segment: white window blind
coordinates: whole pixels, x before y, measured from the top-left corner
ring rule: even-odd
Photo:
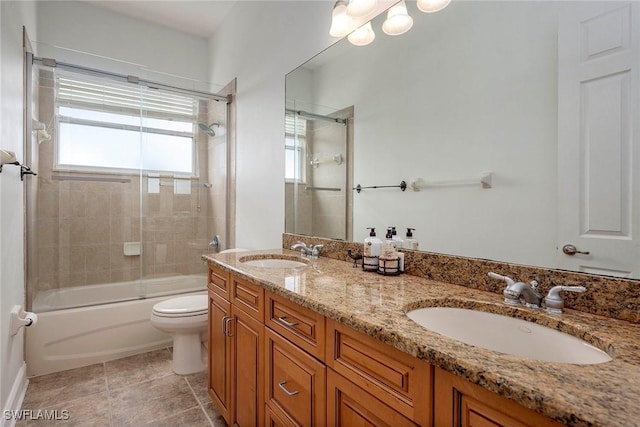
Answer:
[[[122,83],[114,81],[94,80],[89,77],[72,75],[64,73],[56,75],[56,93],[58,105],[107,111],[121,112],[131,114],[137,114],[141,111],[146,115],[157,117],[176,118],[183,120],[195,121],[197,116],[197,99],[179,94],[169,93],[158,90],[149,89],[131,84]]]

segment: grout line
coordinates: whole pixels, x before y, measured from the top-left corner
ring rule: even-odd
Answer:
[[[204,408],[204,406],[198,397],[189,381],[186,376],[184,379],[195,398],[198,405],[203,413],[204,413],[205,417],[209,422],[212,427],[216,427],[213,421],[209,416]]]

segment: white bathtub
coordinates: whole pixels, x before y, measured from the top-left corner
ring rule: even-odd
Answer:
[[[143,280],[142,285],[147,290],[147,298],[141,298],[138,293],[141,289],[139,281],[77,287],[45,291],[36,295],[31,309],[38,314],[38,323],[26,329],[26,352],[27,376],[35,376],[89,365],[169,346],[171,342],[170,336],[155,329],[149,321],[152,306],[177,294],[206,293],[207,275],[187,275]]]

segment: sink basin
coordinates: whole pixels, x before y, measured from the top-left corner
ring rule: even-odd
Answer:
[[[269,255],[261,256],[257,255],[240,258],[240,262],[244,265],[254,267],[274,269],[294,269],[307,267],[306,263],[290,257]]]
[[[519,319],[497,314],[467,309],[444,307],[431,307],[408,311],[407,316],[421,326],[445,336],[475,346],[507,354],[543,361],[574,364],[594,364],[607,362],[613,360],[608,354],[586,342],[571,335],[534,323]]]

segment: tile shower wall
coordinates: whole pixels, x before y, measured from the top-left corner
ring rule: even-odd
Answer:
[[[198,274],[204,271],[199,256],[206,249],[214,230],[218,230],[226,212],[220,213],[221,189],[226,190],[226,185],[215,182],[212,188],[203,187],[200,183],[209,183],[209,176],[224,180],[218,171],[225,166],[216,163],[217,146],[225,146],[224,141],[216,146],[202,131],[197,134],[198,161],[200,180],[175,179],[169,176],[147,176],[58,172],[52,171],[55,133],[53,81],[51,71],[39,71],[39,121],[46,123],[53,139],[41,142],[38,147],[38,178],[36,214],[34,222],[37,265],[35,283],[38,290],[132,280],[144,277],[179,274]],[[61,175],[78,177],[115,178],[124,182],[98,182],[56,179]],[[124,256],[124,242],[142,242],[142,255]],[[220,114],[219,109],[209,112],[207,102],[201,102],[199,121],[211,123],[214,113]]]

